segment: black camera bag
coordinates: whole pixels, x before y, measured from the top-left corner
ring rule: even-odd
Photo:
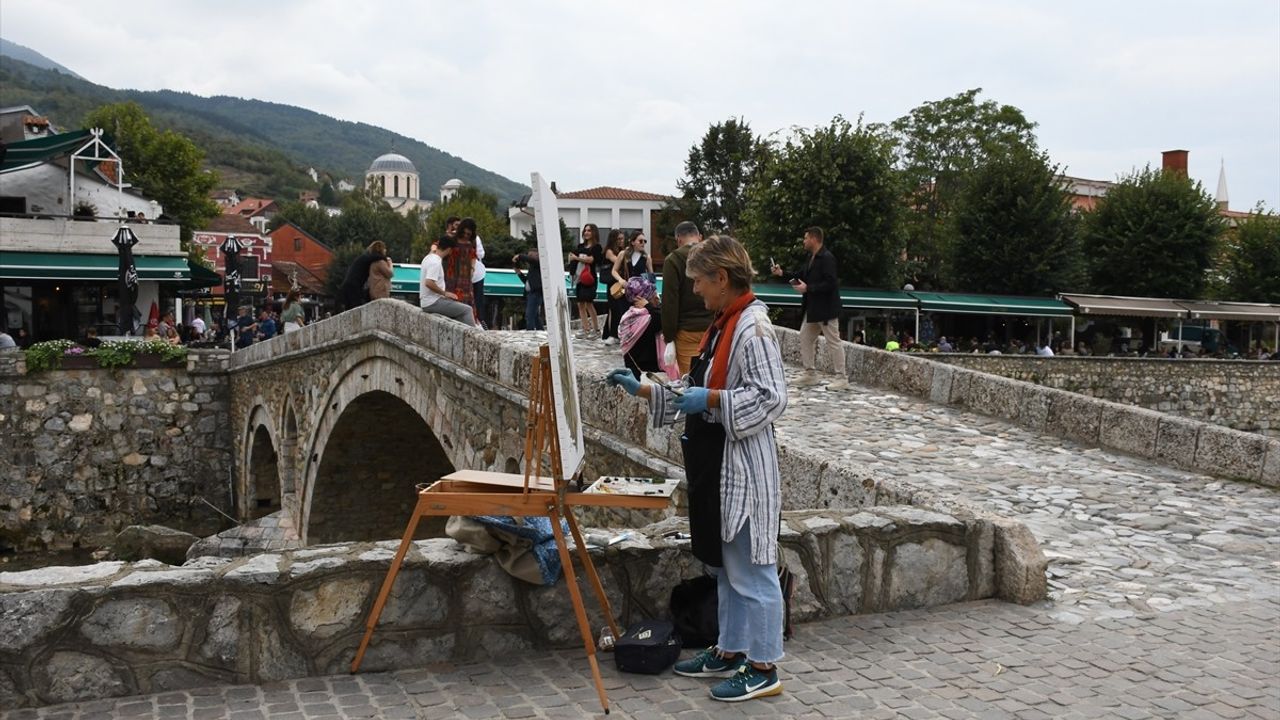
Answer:
[[[629,626],[621,638],[617,639],[614,650],[615,662],[619,671],[625,672],[656,675],[668,668],[677,660],[681,649],[681,641],[671,622],[660,620],[644,620]]]

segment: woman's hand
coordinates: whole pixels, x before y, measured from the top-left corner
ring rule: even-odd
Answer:
[[[704,387],[688,387],[683,393],[675,398],[673,403],[675,408],[686,415],[691,415],[705,412],[708,408],[710,391]]]
[[[610,371],[606,376],[605,380],[607,385],[612,386],[620,386],[630,395],[635,396],[640,388],[640,383],[634,376],[631,370],[626,368],[619,368]]]

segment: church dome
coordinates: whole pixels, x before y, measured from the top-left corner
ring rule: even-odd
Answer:
[[[442,187],[448,189],[455,189],[463,187],[464,183],[460,180],[456,178],[452,178],[445,183]]]
[[[378,157],[374,160],[369,168],[368,173],[383,172],[402,172],[417,173],[416,168],[409,159],[401,155],[394,153],[388,153]]]

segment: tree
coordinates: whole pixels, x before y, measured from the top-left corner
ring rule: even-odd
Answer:
[[[339,204],[340,199],[338,194],[331,183],[327,181],[322,184],[318,194],[317,203],[323,206],[334,207]]]
[[[798,260],[801,252],[799,238],[807,226],[818,225],[826,231],[826,244],[838,258],[841,284],[886,287],[897,283],[893,273],[893,253],[896,248],[896,219],[901,195],[892,170],[891,140],[882,132],[835,117],[828,126],[811,130],[799,129],[762,164],[748,190],[742,237],[760,269],[766,267],[769,256],[781,261],[792,255]]]
[[[1096,208],[1085,216],[1083,243],[1093,290],[1107,294],[1177,298],[1199,298],[1206,286],[1206,271],[1224,225],[1214,201],[1199,184],[1178,173],[1159,171],[1148,167],[1121,180],[1101,199]]]
[[[477,188],[465,186],[446,202],[435,204],[427,216],[422,241],[414,246],[414,252],[419,257],[425,254],[433,242],[444,234],[446,219],[451,216],[470,217],[476,220],[478,234],[486,246],[486,258],[492,253],[497,260],[496,243],[510,236],[509,223],[504,219],[500,218],[497,212],[498,202],[495,196]],[[494,248],[489,248],[490,244],[495,244]],[[508,253],[506,261],[511,257]]]
[[[1035,123],[1029,121],[1018,108],[989,100],[978,102],[977,97],[982,88],[974,88],[942,100],[926,102],[889,126],[898,145],[896,162],[908,206],[902,224],[905,246],[903,274],[918,287],[943,288],[947,283],[946,262],[950,241],[948,217],[967,174],[993,156],[1006,156],[1011,152],[1036,150]]]
[[[1248,302],[1280,303],[1280,216],[1266,212],[1264,206],[1260,205],[1234,229],[1225,233],[1213,283],[1214,296],[1220,299]]]
[[[326,272],[325,291],[330,298],[340,299],[344,297],[342,287],[347,272],[351,264],[364,252],[365,248],[354,243],[348,243],[335,248],[333,255]]]
[[[956,196],[950,219],[952,237],[950,266],[957,291],[1032,295],[1048,295],[1061,291],[1080,289],[1083,278],[1083,262],[1069,196],[1063,187],[1058,168],[1051,166],[1044,155],[1023,149],[990,158],[976,169]]]
[[[397,262],[412,262],[422,257],[415,250],[425,243],[426,235],[421,214],[415,211],[403,216],[394,209],[377,193],[364,189],[357,189],[347,194],[342,203],[342,213],[334,219],[335,246],[353,244],[364,249],[375,240],[383,241],[391,258]]]
[[[760,165],[771,151],[770,145],[756,136],[746,122],[736,117],[723,122],[711,125],[699,143],[690,148],[685,165],[685,176],[676,184],[682,195],[675,201],[685,216],[696,221],[704,232],[737,232],[741,224],[746,192]]]
[[[270,221],[268,226],[269,230],[274,230],[287,223],[291,223],[301,228],[313,237],[331,247],[336,247],[340,242],[335,218],[322,208],[313,208],[296,201],[280,203],[279,211]]]
[[[141,107],[134,102],[103,105],[87,115],[83,124],[88,128],[102,128],[109,134],[113,147],[121,157],[126,179],[162,206],[164,214],[178,222],[183,248],[188,246],[194,231],[219,214],[219,207],[207,196],[218,184],[217,174],[203,170],[204,154],[193,142],[176,132],[156,130]]]

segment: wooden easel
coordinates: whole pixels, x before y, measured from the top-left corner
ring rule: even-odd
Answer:
[[[489,472],[461,471],[445,476],[419,492],[419,498],[366,624],[366,630],[351,666],[352,674],[358,670],[420,520],[428,516],[464,516],[487,515],[538,516],[549,518],[572,603],[597,692],[604,712],[609,713],[608,701],[598,666],[595,643],[578,586],[572,560],[560,520],[564,519],[574,538],[578,557],[615,638],[621,636],[599,577],[592,562],[572,508],[575,504],[659,510],[668,504],[669,498],[616,495],[603,495],[569,492],[568,479],[564,478],[559,455],[559,439],[554,402],[549,349],[543,344],[537,357],[533,359],[526,426],[524,475]],[[544,450],[550,457],[550,477],[542,476]]]

